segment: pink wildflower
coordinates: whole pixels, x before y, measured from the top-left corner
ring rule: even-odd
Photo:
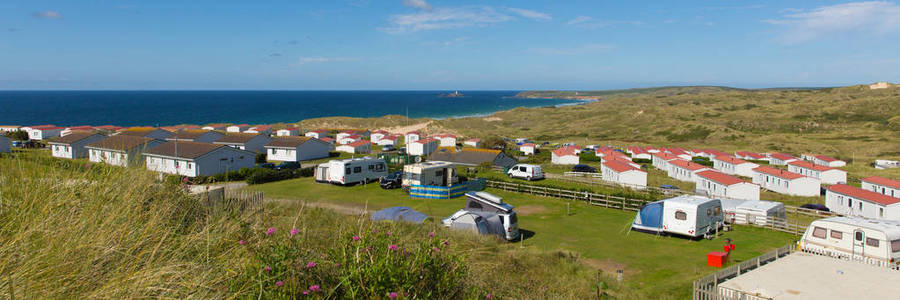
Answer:
[[[316,292],[320,291],[321,289],[319,285],[313,285],[309,287],[309,291]]]
[[[239,240],[239,244],[241,245],[245,245],[247,242],[244,240]]]
[[[283,282],[282,281],[278,281],[274,284],[279,287],[283,286]]]
[[[296,236],[299,232],[300,231],[296,228],[294,228],[290,230],[290,236]]]
[[[391,292],[390,294],[389,292],[389,298],[392,299],[396,299],[398,296],[399,295],[395,292]]]
[[[307,291],[303,291],[302,294],[304,295],[308,295],[309,292]]]
[[[271,270],[273,269],[269,266],[267,266],[263,269],[267,272],[273,271]]]
[[[318,265],[316,264],[318,263],[313,262],[309,262],[306,266],[306,268],[312,268]]]
[[[276,228],[272,227],[271,227],[266,231],[266,235],[270,236],[274,234],[276,232]]]
[[[388,237],[392,234],[390,232],[386,232],[385,235],[386,236]]]
[[[449,245],[450,244],[449,239],[448,241],[444,241],[443,245],[444,244],[445,245]]]
[[[360,240],[360,237],[355,235],[352,237],[353,241],[357,241]]]
[[[440,250],[436,247],[432,247],[434,248],[432,250],[436,252]]]
[[[488,300],[492,299],[492,297],[490,293],[486,294],[486,295],[485,299],[489,299]]]
[[[433,232],[431,232],[427,235],[431,238],[433,238],[435,235],[435,233]]]
[[[398,246],[394,244],[390,244],[392,245],[389,245],[389,249],[392,250],[397,250],[398,248]]]

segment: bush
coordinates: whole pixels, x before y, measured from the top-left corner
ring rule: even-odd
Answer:
[[[265,153],[257,153],[255,157],[255,163],[259,164],[263,163],[267,163],[267,154]]]

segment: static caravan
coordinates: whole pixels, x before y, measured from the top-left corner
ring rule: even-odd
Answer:
[[[800,241],[799,249],[806,252],[864,262],[870,264],[897,268],[900,257],[900,221],[892,220],[875,220],[856,217],[832,217],[813,221],[809,226]]]
[[[342,185],[348,185],[371,182],[387,175],[387,168],[384,160],[370,157],[358,158],[339,160],[334,160],[318,165],[315,172],[315,177],[317,182],[325,182]]]
[[[677,197],[666,199],[648,204],[640,209],[632,225],[632,230],[661,234],[674,234],[692,237],[706,236],[715,232],[724,222],[721,202],[719,200],[696,196],[682,195]]]
[[[427,162],[405,165],[403,175],[403,188],[407,190],[414,185],[437,186],[450,186],[459,183],[459,179],[457,176],[456,167],[454,163],[442,161],[427,161]]]
[[[746,201],[736,207],[734,223],[739,224],[750,224],[762,226],[771,225],[767,222],[771,218],[780,220],[784,220],[786,217],[785,207],[783,203],[771,201]]]

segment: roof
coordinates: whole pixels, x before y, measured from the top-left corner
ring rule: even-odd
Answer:
[[[746,181],[736,177],[722,173],[718,171],[712,170],[702,171],[697,173],[697,175],[712,181],[728,186],[740,183],[746,183]]]
[[[414,143],[418,143],[423,144],[430,142],[437,142],[438,140],[431,138],[426,138],[428,139],[423,139],[415,141]]]
[[[384,130],[376,130],[370,133],[374,134],[378,133],[381,134],[386,134],[390,133]]]
[[[668,153],[662,152],[658,152],[651,155],[666,160],[678,159],[678,157],[674,155]]]
[[[242,144],[247,142],[261,135],[257,133],[238,133],[230,132],[232,133],[227,133],[219,140],[214,143],[221,144]]]
[[[765,157],[765,155],[758,153],[747,151],[739,151],[735,153],[736,155],[746,157],[750,157],[757,160],[766,158]]]
[[[823,155],[814,155],[815,158],[828,162],[831,162],[838,161],[838,159]]]
[[[789,163],[789,165],[791,165],[806,169],[809,169],[818,171],[822,171],[837,170],[837,169],[821,165],[814,164],[810,162],[801,160],[797,160]]]
[[[708,167],[706,166],[695,163],[681,159],[676,159],[671,161],[670,160],[670,164],[692,171],[694,171],[702,169],[708,169]]]
[[[245,124],[237,124],[228,126],[229,127],[248,127],[251,125]]]
[[[99,135],[98,133],[92,132],[74,132],[72,133],[55,139],[51,141],[51,143],[66,144],[71,144],[82,140],[95,135]]]
[[[152,132],[159,130],[164,131],[164,130],[153,127],[131,127],[120,131],[118,135],[137,136],[143,137]]]
[[[412,134],[420,135],[421,134],[417,131],[410,131],[406,133],[407,135]]]
[[[42,126],[43,127],[31,127],[33,131],[34,130],[42,130],[40,131],[47,130],[60,130],[64,129],[63,127],[59,127],[53,126],[46,127]]]
[[[91,130],[95,128],[92,126],[87,125],[83,125],[81,126],[74,126],[66,127],[66,129],[71,131],[82,130]]]
[[[349,146],[353,147],[357,147],[366,145],[370,144],[370,142],[365,140],[361,140],[352,143],[346,144]]]
[[[98,129],[107,130],[113,131],[121,129],[123,127],[112,125],[103,125],[101,126],[95,126],[94,128]]]
[[[770,157],[784,161],[792,159],[798,159],[792,155],[783,153],[772,153],[770,156]]]
[[[520,146],[522,147],[533,147],[536,145],[533,143],[525,143]]]
[[[185,129],[174,132],[168,139],[195,139],[203,135],[214,131],[209,130],[195,129]]]
[[[312,131],[307,132],[309,133],[326,133],[329,131],[325,130],[314,130]]]
[[[289,131],[294,131],[299,129],[295,127],[291,127],[287,128],[279,129],[278,131],[286,130]]]
[[[797,299],[890,299],[896,298],[898,289],[891,284],[900,281],[900,272],[886,268],[875,267],[868,264],[809,253],[797,252],[771,262],[751,271],[743,272],[735,278],[719,283],[720,287],[741,291],[755,296],[748,296],[749,299],[774,299],[778,300]]]
[[[286,137],[277,137],[273,138],[271,142],[268,143],[265,147],[290,148],[294,148],[298,147],[313,138],[307,137],[290,137],[284,136]]]
[[[143,146],[150,142],[154,141],[155,139],[143,137],[127,135],[116,135],[87,145],[87,147],[112,150],[125,151],[133,149],[137,147]]]
[[[456,136],[451,134],[436,134],[438,135],[434,135],[434,137],[441,138],[456,138]]]
[[[384,140],[395,140],[399,138],[399,136],[395,135],[387,135],[389,136],[385,136],[380,139]]]
[[[859,199],[877,203],[884,205],[891,205],[900,202],[900,198],[896,198],[879,193],[858,188],[843,184],[837,184],[826,187],[827,190],[849,196]]]
[[[721,161],[726,162],[730,164],[737,165],[741,164],[748,163],[748,162],[738,158],[728,155],[719,155],[714,157],[714,159]]]
[[[861,181],[863,181],[879,185],[900,189],[900,180],[895,180],[887,178],[876,176],[869,176],[871,177],[862,178]]]
[[[180,142],[170,141],[145,152],[145,154],[191,159],[194,159],[204,155],[222,147],[226,147],[228,146],[207,143],[191,142]]]
[[[644,172],[639,169],[625,163],[617,161],[607,161],[602,163],[602,165],[615,171],[619,173],[629,171],[637,171]]]
[[[566,146],[568,147],[563,147],[553,150],[552,153],[557,156],[573,156],[577,155],[575,153],[576,149],[574,147],[570,147]]]
[[[479,142],[482,140],[479,138],[475,138],[467,140],[464,142]]]
[[[320,138],[320,140],[328,142],[333,142],[334,140],[334,138],[328,137],[324,137]]]
[[[438,151],[431,154],[428,158],[428,160],[453,162],[458,164],[474,166],[486,162],[491,162],[497,165],[508,167],[515,165],[516,160],[505,156],[500,150],[478,149],[464,148],[463,150],[458,152],[446,151]],[[498,161],[501,156],[505,158]]]
[[[796,173],[790,172],[786,170],[765,166],[761,166],[753,169],[755,171],[777,177],[791,180],[806,177],[806,176]]]

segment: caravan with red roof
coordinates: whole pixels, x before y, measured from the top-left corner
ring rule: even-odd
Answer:
[[[802,154],[802,158],[815,164],[830,167],[842,167],[846,166],[846,162],[835,158],[823,155],[813,154]]]
[[[879,219],[900,220],[900,198],[891,197],[887,195],[842,184],[826,187],[826,206],[833,212],[845,215],[858,216],[874,219]]]
[[[900,198],[900,180],[895,180],[887,178],[876,176],[870,176],[872,177],[861,178],[862,186],[861,184],[862,189],[863,189],[879,193],[896,198]]]
[[[696,183],[699,179],[697,173],[705,171],[711,169],[705,166],[695,163],[689,161],[678,159],[676,159],[669,162],[670,167],[668,171],[668,176],[677,180]]]
[[[635,188],[645,188],[647,185],[647,173],[624,162],[612,160],[614,161],[607,161],[601,164],[601,174],[603,180]]]
[[[819,179],[822,184],[832,184],[847,183],[847,172],[845,171],[825,166],[813,164],[812,162],[797,160],[799,161],[794,161],[788,164],[788,171]]]
[[[551,163],[561,165],[574,165],[578,164],[580,160],[575,148],[570,146],[565,146],[552,151],[551,156]]]
[[[768,190],[778,193],[796,196],[802,196],[811,197],[820,195],[820,191],[821,185],[818,179],[791,172],[784,170],[766,166],[761,166],[753,169],[753,182]]]
[[[707,170],[697,173],[698,179],[695,189],[698,191],[705,191],[709,197],[745,200],[760,200],[760,186],[756,184],[745,181],[736,177],[713,170]]]
[[[752,169],[760,166],[754,163],[748,162],[735,157],[724,155],[718,155],[711,159],[714,165],[714,169],[718,170],[726,174],[750,177],[753,175]]]

